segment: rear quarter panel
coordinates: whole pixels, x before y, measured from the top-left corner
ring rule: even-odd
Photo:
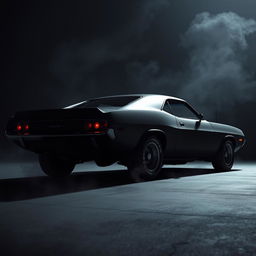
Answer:
[[[168,143],[170,141],[174,140],[175,134],[176,121],[175,117],[171,117],[165,112],[160,110],[150,109],[145,109],[143,110],[126,110],[113,112],[111,116],[111,126],[114,130],[116,137],[115,143],[118,148],[126,151],[130,151],[136,148],[142,137],[145,133],[151,129],[155,129],[163,131],[166,137],[167,141],[167,146],[166,151],[173,151],[175,147],[175,143]]]

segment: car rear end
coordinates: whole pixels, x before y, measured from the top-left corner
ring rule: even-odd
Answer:
[[[9,121],[6,128],[6,133],[7,137],[19,146],[25,149],[38,153],[56,153],[83,160],[91,160],[98,151],[103,150],[107,147],[111,151],[111,141],[112,141],[110,125],[111,125],[110,113],[105,113],[98,108],[72,108],[70,109],[57,109],[47,110],[29,111],[17,112]]]

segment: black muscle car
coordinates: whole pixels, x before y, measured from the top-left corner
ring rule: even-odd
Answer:
[[[55,109],[17,112],[8,122],[6,130],[6,136],[21,147],[34,152],[38,154],[41,167],[46,174],[53,177],[61,177],[69,175],[77,163],[94,160],[100,166],[106,166],[117,162],[126,166],[132,178],[136,181],[154,179],[160,171],[163,164],[182,164],[195,160],[202,160],[211,162],[216,170],[231,170],[234,160],[234,155],[245,143],[244,133],[239,129],[231,126],[205,121],[203,116],[184,100],[173,97],[161,95],[120,95],[90,99],[62,109]]]

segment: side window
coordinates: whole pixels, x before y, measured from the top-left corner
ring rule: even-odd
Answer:
[[[171,109],[169,101],[167,100],[164,105],[163,110],[169,113],[171,113]]]
[[[181,101],[180,101],[173,100],[169,102],[170,110],[171,110],[170,113],[178,117],[186,118],[191,119],[198,119],[198,117],[194,111],[185,103]]]

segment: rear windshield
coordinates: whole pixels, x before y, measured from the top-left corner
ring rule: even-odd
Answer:
[[[123,96],[121,97],[112,97],[93,99],[89,100],[78,105],[74,106],[74,108],[78,108],[97,107],[121,107],[125,106],[139,98],[139,96]]]

